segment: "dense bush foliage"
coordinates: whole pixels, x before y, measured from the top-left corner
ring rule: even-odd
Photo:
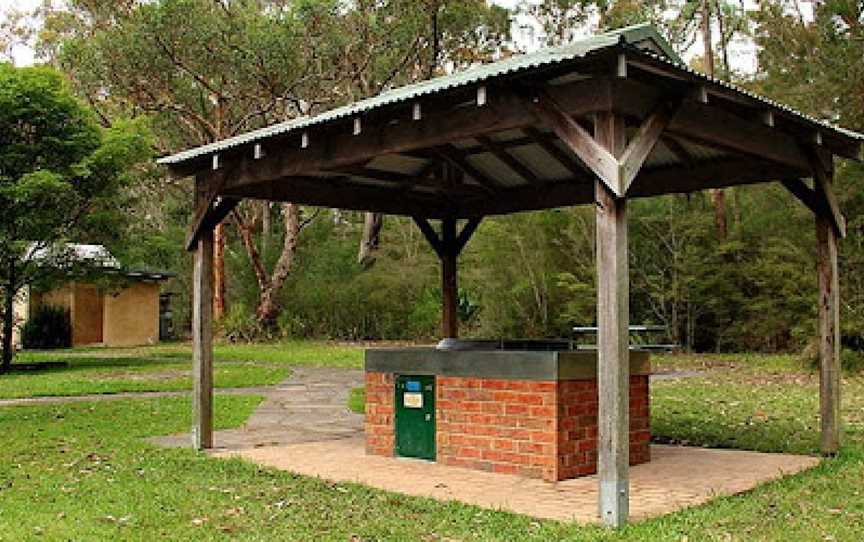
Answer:
[[[77,91],[109,118],[146,112],[156,128],[160,152],[171,152],[240,133],[252,128],[324,110],[453,68],[458,70],[507,52],[512,13],[484,2],[454,0],[439,4],[441,41],[428,39],[428,15],[413,2],[402,0],[369,3],[290,2],[276,10],[268,3],[163,0],[140,3],[73,3],[46,16],[47,32],[39,33],[46,56],[64,70]],[[665,325],[670,340],[699,351],[792,351],[802,349],[814,337],[816,289],[814,224],[812,214],[779,185],[725,189],[727,234],[718,233],[712,201],[707,193],[639,200],[628,204],[630,221],[631,323]],[[386,218],[374,266],[358,265],[358,244],[365,227],[361,213],[264,206],[246,201],[226,221],[225,266],[227,309],[221,324],[223,334],[239,341],[262,335],[351,339],[419,339],[436,337],[440,323],[438,261],[410,219]],[[525,337],[568,336],[573,325],[595,324],[594,210],[587,206],[485,219],[461,258],[460,313],[463,335]],[[864,19],[861,2],[816,2],[806,19],[793,1],[768,0],[751,9],[727,1],[715,4],[721,39],[715,39],[716,75],[820,118],[860,131],[864,130],[862,86]],[[153,169],[149,182],[136,186],[129,223],[110,248],[127,264],[174,271],[175,312],[180,330],[189,321],[191,260],[180,250],[191,209],[191,183],[174,183]],[[522,3],[522,15],[536,17],[547,46],[567,42],[578,34],[651,20],[681,53],[701,38],[693,3],[551,1]],[[864,350],[864,166],[837,161],[835,189],[849,228],[840,250],[842,342],[850,352]],[[735,73],[727,48],[741,38],[754,39],[758,61],[755,73]],[[276,309],[262,318],[262,300],[275,290]],[[685,55],[697,69],[708,70],[706,59]],[[257,60],[250,63],[247,51],[255,51]],[[189,24],[176,25],[180,13]]]
[[[40,305],[30,316],[22,328],[22,346],[27,349],[49,349],[70,347],[72,338],[70,311],[60,306],[46,305]]]
[[[799,351],[815,333],[816,311],[815,239],[812,215],[778,184],[728,189],[729,235],[723,242],[716,238],[712,207],[706,193],[633,201],[630,211],[631,323],[666,325],[672,340],[701,351]],[[355,260],[362,214],[325,212],[303,231],[295,270],[279,297],[285,309],[279,321],[279,335],[344,339],[420,339],[438,336],[440,303],[439,270],[435,256],[410,219],[387,217],[377,264],[364,271]],[[485,219],[460,259],[460,298],[468,306],[462,328],[467,336],[539,337],[569,336],[572,326],[595,324],[594,208],[580,207]],[[232,237],[229,244],[229,322],[239,319],[249,326],[257,292],[238,240]],[[860,234],[853,228],[841,247],[842,283],[847,300],[860,296]],[[863,329],[856,305],[844,304],[844,342],[849,346],[860,344]],[[844,167],[837,182],[851,195],[862,182],[860,172]],[[274,259],[281,241],[277,228],[269,236]],[[854,197],[844,203],[851,209],[861,205]]]

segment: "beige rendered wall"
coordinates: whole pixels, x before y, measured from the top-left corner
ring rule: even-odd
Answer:
[[[158,343],[159,335],[159,301],[160,287],[159,283],[139,282],[132,284],[127,288],[115,293],[109,292],[104,295],[103,341],[106,346],[132,346]]]
[[[36,311],[41,305],[49,305],[62,307],[68,310],[72,310],[72,285],[64,285],[63,287],[46,292],[33,292],[31,296],[30,309],[31,313]]]

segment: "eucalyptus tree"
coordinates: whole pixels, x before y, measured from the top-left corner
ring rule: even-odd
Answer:
[[[167,152],[214,141],[268,124],[319,112],[418,78],[430,61],[429,5],[408,0],[295,0],[174,0],[109,2],[101,0],[71,0],[66,7],[46,15],[41,51],[70,75],[77,89],[98,111],[106,124],[118,113],[139,112],[152,116],[160,150]],[[269,206],[243,204],[232,216],[259,284],[260,298],[256,313],[261,324],[273,323],[280,309],[272,302],[291,270],[296,250],[300,207],[282,205],[283,225],[281,251],[275,261],[266,261],[257,234],[269,231]],[[442,60],[457,65],[479,60],[499,46],[507,27],[506,11],[488,6],[483,0],[434,1],[439,20],[438,34]],[[224,312],[225,296],[224,256],[225,232],[222,226],[217,231],[215,262],[216,315]]]
[[[760,76],[754,83],[757,90],[784,103],[789,104],[815,117],[842,125],[857,131],[864,131],[864,3],[835,0],[808,3],[791,0],[772,0],[762,3],[754,14]],[[847,232],[840,253],[843,323],[842,333],[844,342],[864,351],[864,167],[859,163],[845,161],[835,164],[839,199],[848,221]]]

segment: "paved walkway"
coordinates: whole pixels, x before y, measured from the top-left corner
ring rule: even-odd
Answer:
[[[218,453],[219,456],[239,456],[259,464],[339,482],[355,482],[395,492],[444,500],[455,500],[492,509],[500,509],[542,518],[566,521],[597,522],[597,477],[589,476],[556,483],[441,465],[426,461],[365,455],[363,438],[352,438]],[[719,495],[731,495],[749,490],[759,484],[815,466],[820,461],[813,457],[701,448],[653,445],[651,463],[631,467],[631,517],[636,520],[662,515],[687,507],[702,504]]]
[[[312,391],[311,400],[321,403],[321,394],[327,395],[327,391],[322,388],[332,387],[331,392],[347,398],[347,392],[335,386],[348,385],[353,388],[363,386],[363,375],[361,370],[337,368],[294,367],[288,380],[277,386],[265,386],[230,388],[215,388],[214,393],[218,395],[253,395],[277,396],[289,391],[293,393],[302,393],[309,397],[307,392]],[[85,402],[148,398],[173,397],[190,395],[192,390],[181,390],[177,391],[157,391],[125,392],[68,396],[44,396],[8,399],[0,399],[0,407],[9,406]],[[665,373],[658,373],[650,375],[652,381],[691,377],[704,375],[704,371],[672,371]],[[280,404],[291,405],[292,401],[301,403],[306,400],[298,395]],[[335,403],[335,396],[329,399],[322,402],[328,404]],[[311,379],[309,388],[304,387],[305,379]],[[332,379],[333,386],[327,386],[331,381],[326,378]]]
[[[361,437],[363,433],[363,416],[352,412],[347,407],[348,397],[351,389],[363,385],[363,371],[351,369],[311,367],[293,367],[291,376],[278,386],[257,389],[253,392],[265,395],[265,399],[242,428],[214,432],[214,444],[217,450],[235,450],[309,442]],[[147,441],[163,446],[184,447],[192,444],[188,433],[152,438]]]

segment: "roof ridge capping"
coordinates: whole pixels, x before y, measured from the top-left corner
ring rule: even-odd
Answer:
[[[671,61],[675,63],[685,65],[684,60],[676,53],[671,45],[662,35],[654,25],[646,22],[627,26],[605,32],[606,35],[615,35],[619,36],[619,43],[630,45],[642,49],[646,49],[652,52],[666,57]]]

